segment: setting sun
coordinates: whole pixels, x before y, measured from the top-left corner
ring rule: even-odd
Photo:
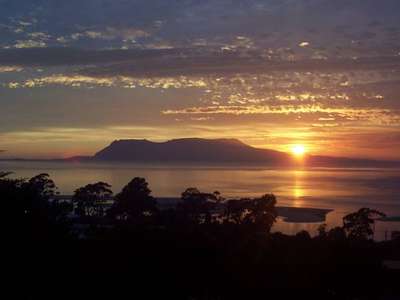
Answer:
[[[304,155],[306,151],[306,149],[304,145],[296,145],[292,146],[291,150],[294,155],[298,157],[300,157]]]

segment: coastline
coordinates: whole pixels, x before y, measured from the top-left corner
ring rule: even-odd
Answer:
[[[334,211],[334,209],[326,209],[306,207],[299,207],[279,206],[275,206],[278,214],[278,218],[281,218],[283,222],[290,223],[322,223],[326,222],[326,218],[328,214]],[[155,197],[157,204],[161,210],[175,209],[177,205],[181,200],[177,197]],[[59,195],[56,199],[61,199],[67,201],[72,199],[72,195]],[[108,199],[107,202],[114,200],[112,199]]]

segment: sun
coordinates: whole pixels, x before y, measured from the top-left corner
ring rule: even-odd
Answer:
[[[292,153],[297,157],[302,157],[306,153],[306,149],[304,145],[299,145],[300,144],[296,145],[293,145],[291,148]]]

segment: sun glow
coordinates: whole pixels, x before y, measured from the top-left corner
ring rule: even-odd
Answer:
[[[294,156],[298,157],[302,157],[306,153],[306,149],[304,145],[293,145],[291,149],[292,152]]]

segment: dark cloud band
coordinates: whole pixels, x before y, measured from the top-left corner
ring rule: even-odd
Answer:
[[[8,49],[0,50],[0,65],[13,65],[26,67],[33,66],[52,66],[77,65],[104,64],[155,58],[162,56],[166,56],[179,53],[179,50],[172,49],[152,50],[153,49],[145,50],[89,50],[70,48],[28,48],[26,49]]]
[[[7,66],[13,65],[25,67],[34,66],[55,66],[74,65],[89,66],[81,70],[81,74],[101,77],[110,76],[155,77],[187,75],[204,75],[246,73],[261,73],[273,71],[311,71],[315,70],[322,71],[375,70],[400,69],[400,56],[383,56],[370,58],[318,60],[307,59],[296,61],[272,60],[263,58],[260,52],[255,51],[243,56],[241,52],[201,51],[202,49],[191,48],[185,49],[158,49],[136,50],[87,50],[67,48],[33,48],[31,49],[9,49],[0,51],[0,65]]]

